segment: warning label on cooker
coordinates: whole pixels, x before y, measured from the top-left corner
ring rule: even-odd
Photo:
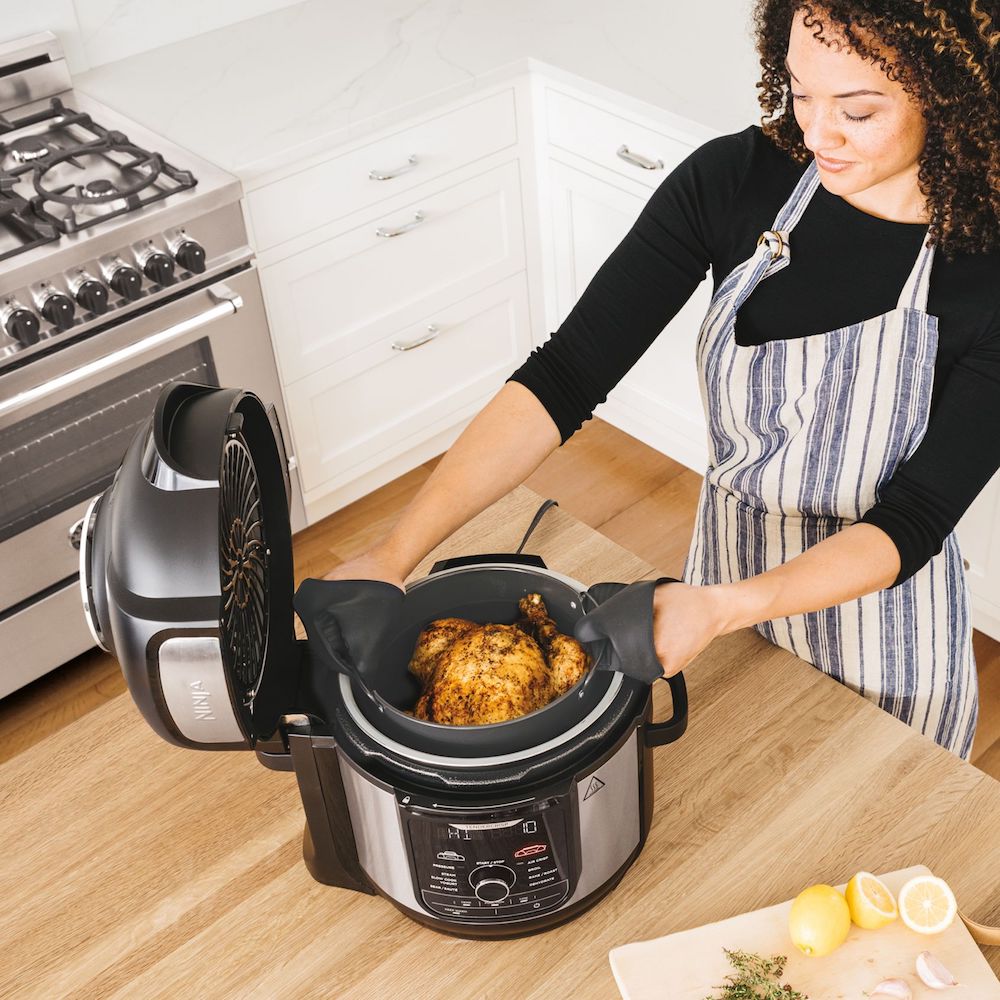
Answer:
[[[593,776],[588,786],[583,799],[585,801],[602,789],[605,785],[605,782],[601,781],[598,777]]]

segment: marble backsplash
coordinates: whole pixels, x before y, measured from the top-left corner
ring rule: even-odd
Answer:
[[[52,30],[61,40],[72,73],[76,73],[226,26],[296,3],[301,0],[146,0],[0,0],[0,40],[8,40],[44,30]]]

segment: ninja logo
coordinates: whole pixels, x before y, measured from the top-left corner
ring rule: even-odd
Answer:
[[[193,707],[195,719],[201,721],[214,721],[215,717],[210,702],[211,694],[206,690],[202,681],[197,680],[190,683]]]

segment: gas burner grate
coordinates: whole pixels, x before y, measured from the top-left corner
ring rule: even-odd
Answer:
[[[34,248],[59,239],[59,229],[51,222],[34,216],[28,203],[11,189],[13,181],[0,170],[0,261]]]
[[[223,452],[220,475],[220,564],[222,588],[221,624],[223,655],[240,685],[245,704],[252,703],[261,677],[268,639],[268,613],[269,551],[265,537],[259,483],[251,455],[242,438],[236,435],[227,439]]]
[[[17,197],[20,216],[31,219],[31,225],[48,241],[61,232],[69,235],[194,187],[198,181],[191,172],[168,165],[161,155],[133,144],[124,133],[99,126],[89,115],[66,107],[58,97],[51,99],[48,107],[16,121],[0,116],[0,136],[39,125],[48,125],[48,129],[0,141],[0,158],[6,165],[0,172],[0,193]],[[92,187],[109,181],[115,190],[93,196]],[[29,198],[13,190],[19,184],[29,185],[36,193]],[[111,173],[113,177],[89,176],[88,164],[96,164],[99,173]],[[80,172],[79,178],[66,177],[68,167]],[[95,206],[103,206],[107,211],[95,211]],[[19,252],[16,248],[0,258]],[[20,250],[31,248],[26,243]]]

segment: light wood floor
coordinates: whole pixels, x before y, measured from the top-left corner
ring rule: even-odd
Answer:
[[[646,560],[667,575],[680,576],[693,528],[701,477],[606,423],[594,419],[544,463],[526,484],[538,493],[558,500],[562,508]],[[16,754],[126,690],[115,660],[95,650],[78,658],[0,702],[0,762]],[[306,576],[321,576],[339,562],[360,553],[384,532],[434,468],[435,458],[297,535],[294,544],[297,582]],[[972,763],[1000,780],[1000,644],[976,631],[975,650],[979,668],[981,711]]]

